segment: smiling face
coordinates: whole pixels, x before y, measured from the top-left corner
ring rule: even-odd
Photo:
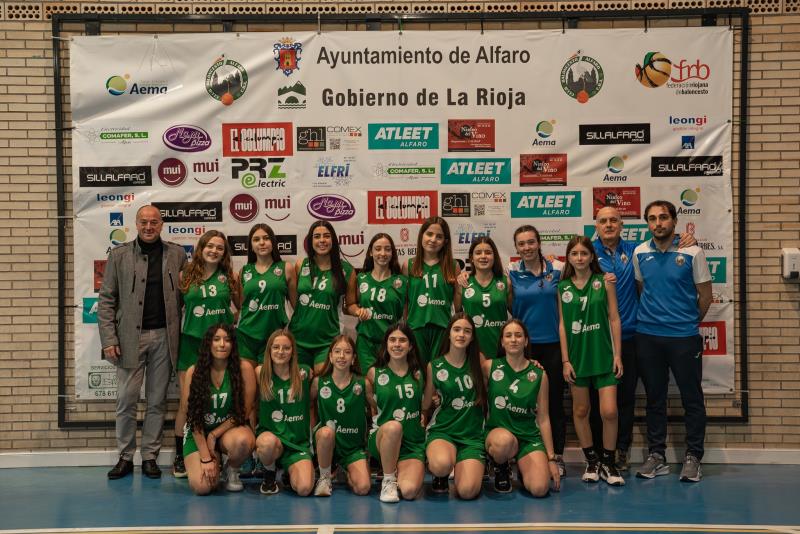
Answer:
[[[329,358],[334,368],[340,371],[346,371],[351,368],[354,360],[354,352],[351,344],[344,340],[341,340],[335,344],[330,353]]]
[[[527,231],[518,233],[515,239],[515,245],[517,252],[523,260],[527,262],[538,261],[540,244],[534,232],[530,231]]]
[[[492,269],[495,261],[494,253],[491,246],[487,243],[481,243],[476,245],[471,256],[471,260],[474,267],[478,270],[484,271]]]
[[[292,356],[292,345],[291,341],[287,336],[279,335],[273,339],[271,346],[269,348],[270,356],[273,366],[278,365],[287,365],[291,362]]]
[[[400,330],[395,330],[388,335],[387,342],[387,352],[391,360],[400,361],[405,361],[411,346],[409,338]]]
[[[392,258],[392,247],[390,241],[385,238],[378,238],[373,244],[369,252],[369,253],[373,259],[375,265],[384,268],[389,266]]]
[[[211,354],[214,359],[225,360],[230,356],[232,348],[232,342],[231,338],[226,330],[219,328],[215,333],[211,341]]]
[[[317,255],[324,256],[330,254],[332,246],[332,233],[324,226],[318,226],[313,229],[311,243],[312,248]]]
[[[145,206],[140,208],[136,215],[136,226],[139,239],[145,243],[152,243],[158,240],[163,226],[163,221],[159,210],[153,206]]]
[[[522,328],[519,324],[512,322],[503,328],[501,340],[501,344],[507,355],[513,356],[517,356],[523,353],[528,341]]]
[[[218,266],[225,253],[226,247],[226,243],[223,238],[216,236],[209,239],[202,251],[202,257],[206,265],[213,267]]]

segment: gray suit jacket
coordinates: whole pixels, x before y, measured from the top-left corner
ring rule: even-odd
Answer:
[[[110,252],[98,301],[98,323],[102,348],[119,344],[121,353],[119,366],[128,369],[136,367],[138,363],[140,334],[141,330],[148,264],[146,256],[142,254],[136,239],[115,248]],[[181,293],[179,289],[179,275],[186,261],[185,251],[180,245],[162,240],[163,248],[162,269],[166,326],[169,353],[174,368],[178,355],[181,319]]]

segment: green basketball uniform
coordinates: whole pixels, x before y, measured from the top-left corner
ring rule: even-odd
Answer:
[[[370,310],[370,318],[364,321],[360,321],[357,327],[358,341],[362,343],[357,347],[357,351],[360,365],[364,374],[374,363],[377,357],[377,349],[380,345],[387,329],[402,318],[407,298],[408,284],[408,278],[400,274],[393,275],[385,280],[379,282],[374,279],[371,273],[362,272],[357,275],[357,284],[358,306]]]
[[[428,266],[423,261],[422,268],[423,273],[421,277],[409,276],[408,313],[408,324],[414,332],[420,358],[424,364],[439,356],[440,346],[452,313],[453,286],[446,282],[439,264]],[[411,273],[413,259],[409,259],[407,272]]]
[[[284,452],[280,460],[281,466],[285,468],[299,460],[310,459],[310,423],[309,410],[310,384],[311,372],[309,367],[305,365],[300,365],[300,373],[302,381],[302,398],[296,399],[291,396],[291,378],[283,380],[273,373],[273,397],[270,401],[260,397],[258,425],[256,435],[269,431],[279,438],[284,448]]]
[[[558,289],[567,342],[568,357],[578,378],[607,374],[613,372],[613,350],[610,326],[608,319],[608,306],[603,274],[593,274],[582,289],[578,289],[571,280],[561,280],[558,285]]]
[[[465,313],[471,317],[475,325],[477,337],[481,351],[487,359],[495,358],[497,354],[500,332],[508,317],[507,305],[508,293],[508,282],[504,276],[493,278],[486,287],[481,286],[473,274],[468,279],[468,287],[462,289],[462,305]]]
[[[536,418],[536,408],[543,372],[531,362],[520,372],[513,371],[506,358],[492,360],[487,389],[488,405],[487,431],[496,428],[504,428],[513,434],[519,442],[518,459],[535,450],[545,450]]]
[[[324,361],[327,357],[327,351],[333,338],[340,333],[339,310],[344,293],[337,295],[331,271],[323,271],[311,266],[307,258],[302,261],[298,279],[298,302],[290,323],[289,328],[296,338],[299,360],[302,363],[310,366]],[[346,282],[353,269],[349,263],[343,262],[344,277]]]
[[[366,458],[366,440],[367,436],[366,419],[366,391],[363,377],[353,376],[349,384],[343,390],[337,387],[331,375],[318,378],[317,412],[320,420],[317,429],[323,426],[329,426],[335,433],[334,462],[343,467],[347,467],[352,462]]]
[[[262,362],[267,338],[276,330],[285,327],[288,322],[285,303],[288,295],[288,286],[286,278],[286,261],[273,263],[263,274],[258,272],[255,264],[245,264],[240,273],[243,295],[237,334],[240,338],[239,349],[240,356],[247,359]],[[246,343],[241,337],[246,336]]]
[[[400,422],[403,429],[403,434],[399,460],[410,459],[417,459],[422,461],[424,457],[425,431],[421,424],[421,412],[423,388],[423,380],[421,372],[414,376],[409,373],[402,377],[398,376],[389,367],[375,368],[374,394],[378,410],[377,414],[373,419],[373,425],[370,436],[370,454],[380,461],[380,455],[377,449],[376,440],[377,431],[379,427],[388,421],[393,420]]]
[[[228,417],[230,413],[233,400],[232,389],[228,372],[226,368],[222,382],[219,388],[210,383],[210,393],[209,404],[206,412],[204,416],[204,431],[206,435],[224,422]],[[183,452],[185,457],[198,450],[193,434],[187,423],[184,429],[184,441]]]
[[[233,314],[231,310],[231,294],[227,277],[218,269],[213,275],[199,285],[192,285],[183,296],[184,306],[184,312],[178,370],[185,370],[196,363],[200,343],[208,328],[214,325],[222,323],[232,324],[233,320]]]
[[[454,444],[458,450],[459,461],[468,457],[483,460],[484,438],[484,412],[476,403],[476,396],[473,377],[471,376],[469,362],[465,361],[459,369],[442,357],[431,362],[433,385],[441,401],[434,413],[428,426],[428,444],[435,439],[444,439]],[[461,449],[473,449],[475,454],[465,456]],[[481,375],[477,380],[484,380]]]

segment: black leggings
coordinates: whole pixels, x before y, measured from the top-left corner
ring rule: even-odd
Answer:
[[[549,415],[551,424],[554,453],[558,455],[563,454],[566,434],[566,421],[564,413],[564,396],[565,382],[563,378],[560,343],[546,343],[532,344],[533,356],[542,366],[547,374],[549,385]]]

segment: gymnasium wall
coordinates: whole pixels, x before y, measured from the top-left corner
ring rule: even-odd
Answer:
[[[800,245],[800,0],[733,0],[514,2],[190,2],[177,0],[154,2],[46,2],[34,1],[0,2],[0,452],[115,449],[114,428],[59,430],[57,415],[57,261],[66,262],[68,306],[79,305],[72,288],[72,205],[67,204],[67,257],[57,258],[56,158],[52,66],[51,17],[53,13],[244,14],[293,14],[386,12],[435,13],[652,9],[749,6],[751,13],[751,51],[747,205],[750,424],[709,425],[706,447],[746,449],[800,449],[800,284],[784,282],[780,276],[780,247]],[[75,402],[72,323],[67,325],[67,420],[74,421],[114,420],[113,402]],[[103,25],[103,32],[132,33],[222,31],[213,25]],[[709,415],[739,416],[740,393],[707,398]],[[239,31],[295,31],[316,29],[316,25],[251,24],[234,26]],[[560,20],[545,22],[485,23],[485,29],[529,29],[562,27]],[[734,91],[733,177],[738,176],[738,91]],[[632,27],[642,22],[585,21],[579,27]],[[435,29],[480,29],[480,24],[435,24]],[[679,448],[683,438],[682,425],[672,426],[670,440]],[[68,43],[62,43],[63,75],[68,88]],[[686,26],[685,20],[651,21],[652,26]],[[84,34],[83,24],[67,25],[65,36]],[[361,25],[325,25],[323,30],[366,29]],[[742,194],[734,180],[734,222],[738,222],[738,195]],[[434,24],[404,24],[407,29],[433,29]],[[635,433],[635,444],[643,444],[641,425]],[[739,54],[741,33],[736,31],[735,55]],[[72,198],[68,176],[66,198]]]

